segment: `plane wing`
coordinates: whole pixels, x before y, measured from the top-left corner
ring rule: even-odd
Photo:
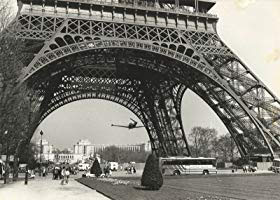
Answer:
[[[124,128],[128,128],[128,126],[120,125],[111,124],[111,126],[120,127]]]

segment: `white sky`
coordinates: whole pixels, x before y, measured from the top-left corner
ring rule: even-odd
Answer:
[[[280,11],[280,0],[217,0],[217,3],[210,13],[217,14],[220,19],[218,25],[218,33],[223,40],[260,79],[279,97],[280,93]],[[119,128],[111,127],[111,123],[120,124],[127,124],[130,117],[136,118],[132,113],[125,108],[117,104],[101,100],[84,100],[78,102],[72,103],[60,108],[43,121],[34,137],[35,139],[39,139],[38,132],[43,129],[45,139],[55,146],[60,147],[72,147],[78,140],[87,138],[97,144],[129,144],[149,141],[145,129],[138,129],[130,130]],[[186,135],[193,126],[206,126],[216,128],[220,134],[225,134],[227,131],[216,115],[207,105],[194,95],[189,92],[184,96],[182,108],[183,119]]]

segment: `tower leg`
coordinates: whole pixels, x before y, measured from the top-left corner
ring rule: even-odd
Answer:
[[[176,105],[179,104],[176,102],[182,100],[175,95],[177,95],[176,90],[173,90],[174,86],[173,84],[164,82],[165,83],[150,83],[146,82],[141,85],[143,95],[142,97],[142,111],[146,117],[145,123],[147,128],[151,135],[156,135],[156,140],[151,140],[152,146],[156,152],[157,156],[175,156],[182,155],[191,156],[190,152],[184,132],[182,124],[181,116]]]

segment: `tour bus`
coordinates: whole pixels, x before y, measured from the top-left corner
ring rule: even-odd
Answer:
[[[272,168],[272,171],[276,173],[280,173],[280,159],[274,159],[272,165],[271,170]]]
[[[212,174],[217,174],[216,163],[216,158],[210,158],[200,157],[196,158],[188,157],[160,157],[159,159],[159,163],[163,174],[166,175],[173,175],[194,174],[205,174],[203,175]]]

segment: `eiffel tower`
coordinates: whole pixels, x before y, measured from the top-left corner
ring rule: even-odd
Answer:
[[[280,147],[280,107],[278,99],[234,52],[229,49],[219,36],[216,27],[219,18],[208,11],[217,3],[213,0],[18,0],[19,11],[16,20],[18,24],[17,37],[25,39],[26,49],[31,55],[19,80],[40,93],[37,99],[39,116],[37,125],[51,113],[62,106],[72,102],[84,99],[101,99],[115,102],[129,109],[141,120],[145,127],[151,142],[152,150],[159,156],[173,156],[182,155],[191,156],[191,154],[182,123],[181,112],[181,106],[182,98],[186,90],[191,90],[210,106],[227,128],[237,146],[241,156],[268,155],[272,157],[277,157]]]

